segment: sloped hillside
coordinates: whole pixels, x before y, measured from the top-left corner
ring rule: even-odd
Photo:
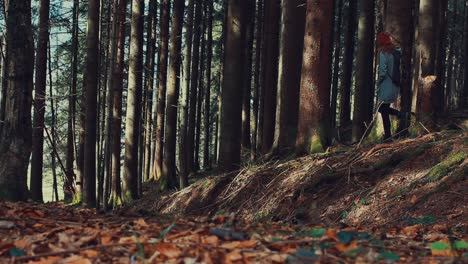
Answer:
[[[312,223],[374,226],[429,217],[439,222],[464,223],[468,222],[468,185],[466,180],[468,173],[468,133],[461,130],[450,130],[387,144],[383,144],[360,148],[352,147],[318,155],[304,157],[288,161],[276,161],[244,169],[236,173],[208,177],[200,180],[182,191],[156,196],[153,191],[148,191],[146,197],[132,205],[138,207],[140,211],[164,213],[179,215],[212,215],[229,212],[249,220],[268,220],[301,223]]]

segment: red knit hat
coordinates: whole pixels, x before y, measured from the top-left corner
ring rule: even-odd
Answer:
[[[380,32],[377,36],[377,42],[378,46],[382,46],[380,47],[386,46],[393,45],[392,39],[391,38],[391,34],[387,32]]]

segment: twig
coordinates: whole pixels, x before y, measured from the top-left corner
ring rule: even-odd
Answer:
[[[373,117],[372,121],[370,122],[368,127],[366,129],[358,144],[356,148],[359,148],[365,138],[367,137],[369,129],[373,126],[373,124],[375,121],[379,112],[381,105],[382,107],[383,102],[380,102],[377,108],[376,112]]]
[[[419,122],[420,125],[425,129],[428,134],[431,134],[431,132],[424,126],[422,122]]]

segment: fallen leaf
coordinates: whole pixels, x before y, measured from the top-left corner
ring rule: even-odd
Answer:
[[[227,249],[246,248],[252,248],[256,247],[257,243],[257,241],[249,240],[245,240],[247,241],[236,241],[225,243],[220,247]]]
[[[337,244],[336,247],[340,252],[346,252],[357,249],[359,246],[358,247],[358,242],[355,240],[348,244],[340,243]]]
[[[411,198],[410,202],[413,204],[414,204],[418,201],[418,197],[415,195],[414,194]]]
[[[10,229],[14,227],[16,225],[13,222],[9,221],[2,221],[4,220],[0,221],[0,229]]]
[[[129,237],[121,237],[118,242],[120,244],[125,244],[134,243],[138,242],[137,238],[135,236],[131,236]]]
[[[112,236],[104,236],[100,238],[100,241],[102,245],[108,245],[114,243],[112,242],[113,238]]]
[[[202,237],[202,239],[201,239],[203,244],[206,244],[214,246],[219,246],[220,242],[219,238],[216,236],[205,236],[207,237]]]
[[[275,254],[270,257],[270,260],[274,263],[284,263],[287,259],[287,254]]]
[[[412,239],[416,238],[418,235],[420,229],[419,225],[415,224],[417,225],[410,226],[403,228],[402,233],[408,237]]]
[[[96,258],[99,254],[99,252],[95,250],[85,250],[81,252],[81,254],[88,258]]]
[[[135,223],[137,226],[142,227],[144,228],[149,227],[149,226],[143,218],[139,218],[141,219],[136,220]]]
[[[36,261],[29,261],[28,264],[55,264],[59,262],[62,258],[63,257],[55,256],[51,256],[46,258],[41,258],[40,260]]]
[[[456,256],[456,252],[454,252],[450,245],[450,242],[447,240],[442,240],[431,244],[431,247],[430,245],[432,255],[436,257],[454,257]]]
[[[156,245],[155,250],[160,252],[160,253],[168,258],[178,258],[182,253],[180,249],[176,246],[172,244],[166,243],[160,243]]]
[[[226,254],[225,257],[225,263],[231,263],[242,260],[243,258],[240,250],[238,249],[235,250],[231,252]]]
[[[338,230],[336,229],[328,229],[325,234],[326,238],[332,239],[336,241],[339,241],[338,237],[337,239],[337,234]]]

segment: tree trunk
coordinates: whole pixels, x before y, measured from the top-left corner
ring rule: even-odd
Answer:
[[[197,117],[196,115],[195,147],[194,170],[197,171],[201,169],[200,162],[201,137],[202,113],[202,105],[204,97],[204,89],[205,91],[204,82],[204,73],[206,69],[205,61],[206,47],[205,45],[206,41],[205,35],[206,29],[206,20],[204,16],[206,15],[206,4],[203,8],[202,24],[201,45],[200,57],[199,66],[198,87],[197,104],[196,109]]]
[[[109,201],[110,208],[114,208],[122,203],[122,195],[120,170],[121,160],[121,139],[122,105],[123,79],[125,43],[125,23],[127,0],[118,0],[118,4],[116,7],[114,16],[117,21],[116,36],[116,61],[112,76],[113,83],[112,85],[113,91],[113,102],[112,104],[113,108],[112,113],[111,146],[111,193]]]
[[[0,199],[17,201],[21,200],[25,201],[28,197],[27,180],[27,172],[32,143],[32,132],[31,115],[33,80],[33,61],[34,55],[33,38],[31,28],[31,0],[16,0],[8,4],[8,16],[6,20],[7,38],[7,81],[7,91],[5,97],[6,102],[4,122],[0,137],[0,191]]]
[[[167,72],[169,27],[170,5],[169,0],[162,0],[160,8],[160,39],[161,43],[159,56],[158,75],[159,82],[157,104],[157,113],[155,127],[156,132],[155,149],[155,156],[153,168],[153,179],[157,180],[160,178],[162,170],[163,147],[164,137],[164,113],[166,105]]]
[[[366,130],[366,125],[370,124],[373,115],[374,89],[373,64],[375,14],[374,9],[374,0],[361,0],[360,5],[358,32],[358,48],[356,62],[358,66],[356,72],[356,81],[354,102],[352,142],[358,142]]]
[[[42,185],[43,175],[43,160],[44,130],[44,119],[46,104],[46,91],[47,69],[47,59],[49,35],[49,16],[50,0],[41,0],[40,2],[38,38],[36,61],[35,97],[34,99],[33,142],[33,147],[31,161],[31,172],[30,185],[31,197],[34,201],[43,202]]]
[[[468,33],[466,33],[468,30],[468,17],[467,19],[468,13],[468,3],[465,3],[465,14],[464,18],[465,22],[464,29],[464,50],[465,48],[464,55],[464,80],[463,84],[461,97],[460,99],[461,103],[460,108],[463,109],[467,109],[468,105],[468,53]]]
[[[334,50],[335,50],[333,58],[333,72],[331,88],[331,100],[330,104],[331,116],[331,127],[336,129],[337,123],[337,114],[338,92],[338,83],[340,75],[340,57],[342,48],[341,43],[342,26],[343,16],[343,0],[340,0],[335,8],[335,12],[338,20],[335,26],[334,24],[335,29],[334,36]]]
[[[221,102],[222,100],[219,146],[219,167],[221,171],[231,171],[240,167],[241,158],[240,160],[241,150],[241,137],[242,113],[242,97],[238,95],[242,93],[243,78],[239,78],[243,73],[243,67],[245,64],[245,58],[241,55],[245,49],[245,40],[244,42],[246,12],[247,0],[229,0],[228,4],[227,27],[225,56],[223,85],[221,96]]]
[[[88,3],[87,51],[85,73],[86,78],[85,85],[86,110],[84,148],[84,163],[83,186],[83,203],[85,207],[96,207],[96,141],[97,119],[97,100],[99,80],[98,81],[99,53],[99,12],[100,0],[89,0]]]
[[[418,92],[417,109],[416,107],[418,121],[424,124],[425,127],[431,130],[435,128],[434,123],[434,116],[436,107],[438,90],[436,83],[437,76],[428,76],[420,78],[418,86]]]
[[[251,11],[247,13],[246,24],[245,47],[246,65],[244,69],[245,71],[243,75],[244,79],[243,92],[242,115],[242,148],[248,153],[250,153],[251,147],[251,131],[250,127],[251,119],[250,107],[251,101],[252,75],[253,50],[253,46],[255,23],[255,2],[249,1],[248,4],[248,10]]]
[[[56,131],[55,131],[57,123],[56,120],[56,113],[54,103],[53,89],[52,66],[52,60],[50,44],[50,40],[48,39],[47,43],[49,43],[48,48],[48,54],[49,62],[48,60],[49,78],[49,91],[50,97],[51,119],[51,143],[50,141],[51,149],[51,161],[53,181],[52,187],[53,191],[53,195],[52,200],[58,202],[59,198],[58,191],[57,177],[56,168],[56,156],[55,150],[57,149],[56,144]],[[45,136],[42,134],[42,139]],[[45,129],[45,123],[43,127]],[[58,57],[57,60],[58,63]],[[33,144],[34,146],[34,141]]]
[[[139,198],[138,185],[138,156],[140,129],[141,102],[142,86],[142,72],[143,66],[142,62],[143,56],[143,20],[144,0],[132,0],[131,36],[130,41],[129,67],[128,84],[127,104],[126,119],[125,142],[125,157],[124,170],[125,187],[124,191],[125,195],[124,199],[129,200],[133,200]]]
[[[192,42],[193,28],[194,6],[194,0],[189,0],[188,9],[188,14],[186,28],[186,34],[184,74],[184,85],[180,102],[180,132],[179,155],[179,186],[183,188],[188,186],[189,160],[189,155],[192,151],[188,149],[188,140],[190,136],[187,134],[188,124],[188,110],[191,74],[192,54]]]
[[[196,120],[197,96],[198,87],[199,69],[199,65],[200,53],[199,53],[202,28],[201,22],[202,20],[202,9],[203,5],[201,1],[196,2],[194,28],[193,42],[192,59],[191,80],[190,89],[189,108],[188,131],[187,129],[188,141],[187,145],[188,167],[190,172],[195,169],[195,159],[194,154],[196,146],[195,144]]]
[[[259,111],[259,92],[261,89],[261,76],[260,72],[262,67],[261,66],[262,50],[263,22],[263,0],[257,0],[256,24],[255,49],[255,61],[254,78],[253,103],[252,108],[253,106],[252,139],[252,149],[251,158],[252,160],[256,158],[257,149],[258,141],[257,143],[258,133]]]
[[[351,92],[353,67],[355,44],[355,34],[357,27],[357,1],[349,1],[348,25],[346,30],[344,55],[343,62],[343,78],[342,89],[340,95],[340,127],[345,130],[349,128],[351,124]],[[344,139],[346,140],[350,138],[349,133],[344,133]]]
[[[273,152],[277,155],[282,155],[294,149],[294,145],[297,132],[299,101],[299,93],[301,78],[302,55],[305,24],[305,0],[282,0],[282,9],[280,47],[279,73],[278,82],[278,100],[276,117],[275,138]]]
[[[177,117],[180,81],[180,69],[181,53],[182,39],[180,36],[182,32],[184,14],[185,0],[175,0],[174,3],[172,21],[172,30],[170,42],[170,59],[167,96],[166,118],[164,152],[161,185],[162,189],[168,189],[177,187],[176,167],[176,155]]]
[[[265,39],[264,56],[265,62],[263,65],[264,69],[263,74],[264,81],[263,92],[263,106],[262,108],[263,112],[262,145],[262,153],[266,153],[270,151],[273,145],[275,128],[275,121],[277,98],[278,69],[279,43],[279,36],[280,4],[280,0],[273,0],[265,2],[265,22],[264,41]]]
[[[413,41],[414,35],[413,16],[414,0],[387,0],[387,4],[388,4],[385,23],[385,31],[390,32],[402,49],[401,72],[401,89],[400,87],[401,100],[400,107],[402,112],[411,112],[412,94],[411,84],[412,80],[411,75],[411,65]],[[403,131],[407,129],[409,125],[409,120],[401,120],[397,131]],[[407,131],[402,133],[403,135],[407,134]]]
[[[299,153],[313,153],[325,151],[331,143],[330,122],[330,83],[329,72],[331,64],[331,58],[330,54],[333,28],[333,1],[319,0],[308,0],[307,5],[306,22],[304,38],[303,65],[302,67],[299,110],[298,133],[296,144],[296,151]]]
[[[210,131],[210,124],[211,93],[211,74],[212,60],[213,28],[213,4],[211,1],[207,1],[208,8],[208,12],[206,16],[207,22],[207,58],[205,75],[206,85],[205,93],[204,126],[204,133],[205,137],[203,154],[204,160],[203,164],[205,168],[210,168],[211,164],[210,159],[210,153],[209,149],[211,136]]]
[[[157,23],[157,0],[150,0],[149,5],[149,15],[147,36],[148,40],[147,47],[146,70],[146,89],[147,93],[146,112],[145,138],[144,171],[144,179],[149,181],[151,174],[150,172],[152,163],[151,154],[152,124],[153,120],[152,113],[153,106],[154,78],[155,61],[156,45]]]

